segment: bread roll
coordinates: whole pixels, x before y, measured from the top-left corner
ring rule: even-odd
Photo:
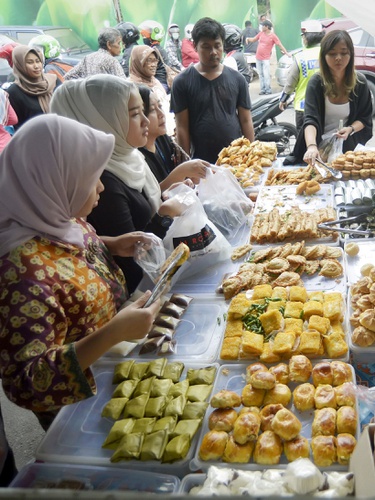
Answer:
[[[255,446],[253,457],[255,463],[262,465],[274,465],[279,463],[280,459],[283,449],[282,442],[279,436],[272,431],[265,431],[259,436]]]
[[[294,389],[293,394],[293,403],[297,410],[302,411],[307,411],[313,409],[315,405],[315,398],[314,400],[315,392],[315,386],[309,383],[304,383],[299,385]]]
[[[242,404],[245,406],[258,406],[258,407],[262,406],[266,391],[262,389],[259,389],[253,388],[251,384],[247,384],[243,389],[241,398],[242,400]]]
[[[254,373],[250,376],[250,382],[253,387],[259,389],[267,389],[265,390],[271,389],[276,386],[275,385],[276,381],[274,374],[268,371],[263,371],[259,370]]]
[[[333,387],[328,384],[323,384],[325,385],[320,385],[316,388],[314,397],[315,403],[315,407],[318,409],[327,407],[336,408],[337,405],[336,400],[336,395]]]
[[[312,370],[312,365],[310,360],[304,355],[295,355],[290,358],[289,363],[289,377],[290,381],[297,382],[307,382],[311,376]]]
[[[251,383],[250,380],[251,375],[258,371],[267,372],[268,372],[268,368],[262,363],[258,362],[250,364],[246,368],[246,383]]]
[[[223,431],[218,431],[212,430],[205,434],[205,436],[203,437],[199,452],[199,456],[203,461],[212,460],[220,460],[225,450],[226,445],[228,440],[228,434]]]
[[[285,407],[281,404],[269,404],[265,406],[260,410],[261,428],[262,431],[268,430],[272,430],[271,425],[272,421],[274,417],[277,412],[284,408]]]
[[[237,407],[241,405],[241,398],[238,394],[233,391],[225,390],[221,390],[216,394],[212,396],[210,404],[214,408],[230,408]]]
[[[315,387],[321,384],[328,384],[333,385],[333,374],[330,362],[319,362],[313,367],[312,372],[312,380]]]
[[[290,388],[286,385],[277,383],[274,388],[267,391],[264,398],[263,403],[264,405],[273,404],[282,404],[284,407],[288,406],[292,396]]]
[[[233,431],[233,436],[235,441],[239,444],[244,444],[250,441],[256,441],[260,430],[260,415],[256,413],[250,412],[240,414],[234,424]]]
[[[346,382],[336,387],[335,386],[336,400],[338,407],[345,406],[351,406],[355,407],[356,403],[356,390],[354,384],[351,382]]]
[[[328,436],[331,435],[335,435],[336,427],[336,410],[332,408],[324,408],[315,410],[314,415],[312,426],[312,437],[320,435]]]
[[[276,382],[277,383],[288,384],[289,380],[289,368],[287,364],[285,363],[278,363],[277,365],[269,367],[269,371],[275,376]]]
[[[298,436],[292,440],[284,442],[284,453],[288,461],[291,462],[297,459],[302,458],[309,458],[310,454],[310,448],[309,444],[308,439],[302,436]]]
[[[337,455],[336,452],[336,438],[333,436],[323,436],[319,435],[312,438],[311,442],[311,446],[313,457],[314,464],[318,467],[328,467],[332,465],[336,460]]]
[[[344,433],[348,433],[354,436],[356,435],[358,423],[358,418],[357,414],[356,409],[351,406],[341,406],[337,411],[337,433],[339,434]]]
[[[337,435],[336,439],[337,453],[337,460],[339,464],[344,465],[348,465],[349,463],[350,457],[356,445],[356,441],[355,437],[350,434],[346,433],[342,433]]]
[[[240,444],[236,443],[233,436],[229,436],[222,458],[223,461],[227,463],[247,463],[250,461],[255,445],[255,441],[250,441],[244,444]]]
[[[285,408],[277,412],[274,417],[272,421],[271,426],[272,430],[279,436],[286,441],[293,439],[298,436],[301,430],[302,425],[298,418],[289,410]]]
[[[208,421],[208,425],[210,430],[222,431],[229,432],[233,430],[233,426],[238,416],[237,412],[232,408],[220,408],[213,411],[209,416]]]
[[[331,366],[333,375],[333,381],[332,386],[338,386],[346,382],[353,382],[353,374],[351,366],[347,363],[340,361],[335,360],[331,362]]]

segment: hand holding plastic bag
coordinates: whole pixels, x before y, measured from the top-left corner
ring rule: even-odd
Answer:
[[[342,154],[343,150],[343,145],[344,139],[339,137],[335,133],[331,136],[326,138],[321,141],[318,147],[320,157],[322,161],[326,163],[330,163],[334,160],[340,155]]]

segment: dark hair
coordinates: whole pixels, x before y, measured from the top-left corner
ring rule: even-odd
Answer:
[[[217,21],[213,19],[208,17],[204,17],[196,22],[192,31],[192,36],[194,44],[197,45],[201,38],[208,38],[214,40],[220,37],[224,45],[225,35],[225,30],[222,24]]]
[[[251,21],[247,20],[246,22],[245,20],[245,27],[248,27],[252,25]]]
[[[273,25],[269,20],[265,20],[260,23],[264,26],[269,27],[267,28],[272,29]]]
[[[307,32],[303,34],[305,40],[305,44],[307,48],[313,47],[314,46],[320,44],[325,34],[324,30],[323,32]]]
[[[151,88],[144,84],[137,84],[138,89],[142,99],[144,106],[144,113],[147,117],[149,113],[150,109],[150,96],[152,92]]]
[[[100,48],[107,50],[107,42],[110,42],[111,44],[115,43],[116,40],[119,36],[121,39],[121,35],[120,31],[114,28],[105,28],[100,31],[98,38],[99,49]]]
[[[327,33],[323,38],[321,42],[320,57],[319,56],[320,71],[325,89],[325,95],[337,97],[338,93],[331,71],[326,61],[326,55],[340,42],[345,42],[350,54],[350,59],[345,71],[345,75],[344,84],[347,95],[354,89],[357,79],[354,63],[354,48],[352,40],[349,34],[344,30],[334,30]]]

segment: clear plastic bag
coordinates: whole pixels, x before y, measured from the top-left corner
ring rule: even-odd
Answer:
[[[216,225],[226,238],[233,238],[239,228],[247,222],[248,216],[252,209],[253,203],[245,194],[234,175],[225,167],[212,166],[211,169],[207,169],[206,179],[201,180],[197,188],[198,192],[198,196],[210,221]]]
[[[163,242],[159,237],[151,233],[146,233],[152,240],[151,244],[137,243],[135,247],[134,258],[135,261],[150,278],[153,282],[157,281],[162,264],[166,261],[167,255]]]
[[[334,134],[333,135],[323,139],[320,143],[318,147],[320,157],[322,161],[326,163],[330,163],[334,160],[340,155],[342,154],[343,150],[343,142],[345,141]]]

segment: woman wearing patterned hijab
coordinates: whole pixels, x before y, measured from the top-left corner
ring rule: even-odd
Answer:
[[[0,375],[5,393],[11,401],[35,412],[43,426],[47,427],[50,419],[60,407],[82,400],[96,394],[96,385],[90,365],[120,341],[144,337],[150,329],[159,306],[157,302],[148,308],[142,308],[150,294],[146,293],[136,302],[120,311],[127,297],[124,276],[113,260],[111,254],[133,255],[135,242],[139,240],[146,242],[150,241],[139,233],[112,238],[99,238],[93,229],[84,219],[97,204],[103,189],[100,177],[113,150],[114,140],[112,136],[65,118],[49,114],[29,120],[12,139],[0,156],[0,329],[2,355],[0,359]]]
[[[43,55],[35,49],[30,49],[28,46],[20,45],[13,49],[12,55],[13,65],[13,72],[15,77],[15,81],[7,90],[10,102],[18,117],[18,123],[15,127],[16,130],[29,119],[40,114],[48,113],[50,101],[57,84],[57,75],[45,74],[43,68]]]

